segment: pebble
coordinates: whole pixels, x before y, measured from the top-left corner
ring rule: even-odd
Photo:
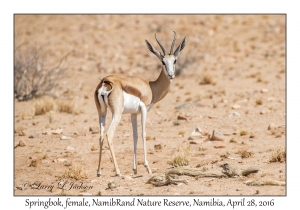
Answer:
[[[174,121],[173,123],[175,126],[180,125],[180,121],[178,120]]]
[[[271,123],[270,123],[268,127],[268,130],[275,130],[277,127],[275,124]]]
[[[194,140],[194,138],[190,136],[188,139],[189,140]]]
[[[266,93],[270,90],[267,89],[261,89],[261,93]]]
[[[232,107],[232,109],[240,109],[242,107],[240,105],[236,104],[235,103]]]
[[[21,131],[17,134],[20,136],[26,136],[28,134],[24,131]]]
[[[183,120],[187,121],[189,120],[185,117],[179,115],[177,118],[179,120]]]
[[[30,138],[35,138],[39,137],[39,134],[37,133],[35,134],[33,134],[28,137]]]
[[[92,134],[100,133],[99,132],[99,128],[97,127],[90,127],[89,130],[90,132],[91,130]]]
[[[154,145],[154,149],[158,150],[161,149],[162,149],[162,145],[160,144],[156,144],[158,145]]]
[[[59,158],[56,160],[59,162],[63,162],[67,161],[67,159]]]
[[[219,145],[221,146],[213,146],[216,148],[225,148],[225,146],[223,145]]]
[[[220,132],[216,130],[213,130],[212,135],[210,139],[212,141],[224,141],[224,135]]]
[[[18,146],[21,146],[22,147],[26,146],[26,142],[24,140],[20,140],[18,144]]]
[[[71,138],[72,137],[62,135],[61,137],[60,135],[60,140],[70,140]]]
[[[266,108],[262,110],[261,109],[260,114],[265,114],[270,113],[270,110]]]
[[[98,194],[99,196],[103,196],[108,194],[104,191],[106,190],[100,190]]]
[[[52,134],[57,135],[62,133],[63,129],[58,129],[50,131]]]
[[[202,129],[198,127],[197,127],[191,132],[190,136],[193,137],[198,136],[202,136]]]
[[[75,149],[75,148],[71,146],[67,146],[66,149],[68,151],[74,151]]]
[[[240,113],[238,112],[232,112],[234,113],[230,113],[228,116],[229,118],[236,117],[240,117]]]
[[[111,189],[117,188],[117,184],[113,181],[109,182],[108,183],[108,188]]]
[[[92,194],[91,193],[81,192],[83,193],[79,193],[78,196],[92,196]]]
[[[133,178],[127,175],[123,176],[122,178],[127,181],[131,181],[132,179]]]

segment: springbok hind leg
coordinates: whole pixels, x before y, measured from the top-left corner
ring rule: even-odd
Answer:
[[[119,114],[113,113],[112,120],[111,124],[107,132],[107,139],[109,147],[113,161],[115,169],[116,176],[120,176],[121,175],[116,159],[113,146],[113,139],[116,128],[120,121],[122,113],[117,113]]]
[[[98,165],[97,176],[100,177],[101,175],[101,165],[102,151],[104,139],[105,119],[106,121],[107,108],[104,102],[103,101],[101,96],[98,97],[98,98],[101,108],[102,109],[98,112],[100,113],[99,116],[100,131],[99,146],[100,144],[99,161]]]

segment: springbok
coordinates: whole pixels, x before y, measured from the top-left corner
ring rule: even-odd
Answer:
[[[113,146],[113,136],[117,126],[121,119],[122,114],[129,113],[131,114],[131,119],[133,131],[134,148],[133,163],[133,168],[134,174],[137,174],[136,155],[137,142],[138,138],[137,114],[141,113],[142,136],[144,152],[144,165],[150,175],[151,171],[146,156],[146,131],[145,131],[147,111],[151,109],[153,105],[164,98],[168,92],[172,81],[175,76],[175,65],[180,52],[185,46],[186,42],[186,38],[185,36],[173,54],[173,49],[176,39],[176,33],[174,30],[174,37],[169,54],[166,54],[165,48],[162,45],[157,38],[155,33],[155,38],[163,52],[163,55],[158,51],[145,39],[148,49],[157,56],[162,63],[162,69],[158,78],[154,81],[146,81],[138,77],[117,75],[112,75],[104,77],[97,86],[94,95],[96,105],[99,116],[100,132],[100,137],[99,141],[100,145],[99,161],[98,166],[97,177],[101,176],[101,162],[102,150],[104,139],[104,132],[107,109],[108,106],[112,113],[112,120],[106,135],[109,147],[113,161],[116,175],[120,177],[120,171],[116,159]]]

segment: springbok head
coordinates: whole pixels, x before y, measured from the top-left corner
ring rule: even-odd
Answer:
[[[146,40],[145,39],[148,49],[158,57],[162,63],[163,64],[166,75],[171,79],[174,79],[175,75],[175,65],[180,52],[185,46],[186,42],[186,35],[183,39],[180,44],[177,48],[173,54],[173,49],[176,39],[176,32],[174,31],[173,30],[174,34],[174,39],[173,39],[170,51],[169,55],[168,53],[167,55],[165,49],[162,45],[157,38],[155,33],[155,38],[161,48],[163,52],[163,54],[162,54],[157,50]]]

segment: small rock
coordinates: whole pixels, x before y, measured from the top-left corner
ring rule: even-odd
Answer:
[[[64,129],[55,129],[57,130],[52,130],[51,133],[55,135],[61,134],[63,130]]]
[[[75,151],[75,148],[71,146],[67,146],[66,149],[68,151]]]
[[[236,104],[235,103],[232,107],[232,109],[240,109],[242,107],[240,105]]]
[[[261,93],[266,93],[270,90],[267,89],[261,89]]]
[[[262,110],[261,109],[260,114],[265,114],[270,113],[270,110],[266,108]]]
[[[212,135],[210,139],[212,141],[224,141],[224,135],[220,132],[216,130],[213,130]]]
[[[61,137],[60,135],[60,140],[70,140],[71,138],[72,137],[62,135]]]
[[[44,164],[48,164],[52,162],[49,160],[44,159],[40,161]]]
[[[122,177],[123,179],[127,181],[131,181],[132,179],[132,177],[126,175]]]
[[[22,130],[23,131],[21,131],[17,134],[20,136],[26,136],[28,134],[26,132]]]
[[[108,187],[109,189],[113,189],[118,187],[116,183],[113,181],[109,182],[108,183]]]
[[[92,196],[92,194],[90,193],[84,192],[82,192],[77,195],[82,196]]]
[[[197,127],[191,132],[190,136],[191,134],[191,137],[200,136],[202,136],[203,132],[202,134],[202,129],[198,127]]]
[[[270,123],[268,127],[268,130],[275,130],[277,127],[275,124],[271,123]]]
[[[67,161],[67,159],[59,158],[58,157],[57,162],[63,162]]]
[[[63,163],[64,166],[71,166],[72,165],[72,161],[65,160]]]
[[[22,147],[26,146],[26,142],[24,140],[20,140],[18,144],[18,146],[21,146]]]
[[[50,131],[46,131],[41,134],[45,135],[51,135],[53,133]]]
[[[234,113],[230,113],[228,116],[229,118],[236,117],[240,117],[240,113],[238,112],[232,112]]]
[[[250,134],[249,138],[255,138],[254,134]]]
[[[158,150],[162,149],[162,145],[160,144],[156,144],[158,145],[154,145],[154,149]]]
[[[190,136],[188,139],[189,140],[194,140],[194,138]]]
[[[172,123],[176,126],[180,125],[180,121],[178,120],[177,120]]]
[[[273,97],[270,97],[266,100],[269,101],[274,101],[277,100]]]
[[[221,146],[213,146],[216,148],[225,148],[225,146],[223,145],[219,145]]]
[[[29,135],[29,138],[38,138],[39,136],[39,134],[37,133],[35,134]]]
[[[92,134],[100,133],[99,132],[99,128],[97,127],[90,127],[89,130],[90,132],[91,130]]]
[[[193,141],[191,141],[190,144],[199,144],[197,142]]]
[[[36,167],[37,165],[37,160],[35,159],[33,159],[29,165],[29,167]]]
[[[179,115],[177,118],[179,120],[183,120],[187,121],[189,120],[185,117]]]
[[[106,190],[100,190],[98,194],[99,196],[103,196],[108,194],[104,191]]]

